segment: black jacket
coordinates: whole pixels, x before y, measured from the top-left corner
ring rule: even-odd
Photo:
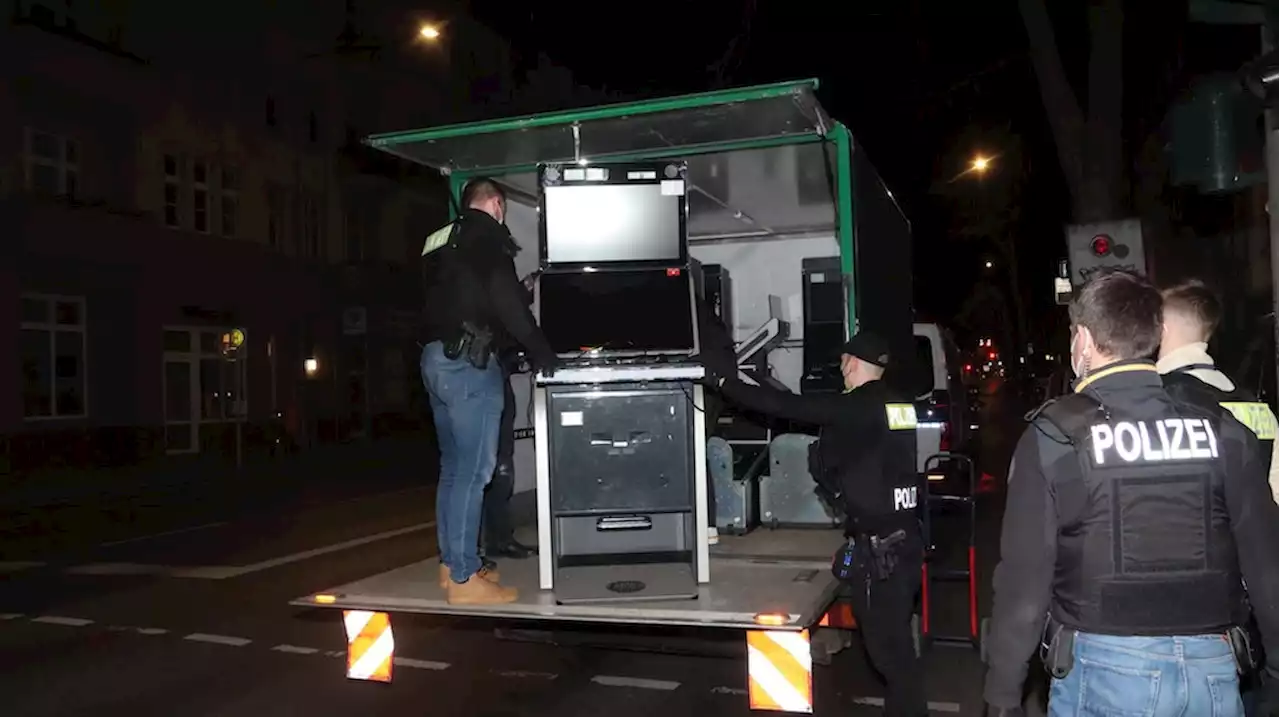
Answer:
[[[890,431],[886,406],[901,402],[895,391],[883,381],[872,381],[856,389],[838,394],[801,395],[765,387],[754,387],[736,380],[726,380],[721,388],[728,399],[756,412],[821,427],[822,431],[817,448],[826,475],[837,481],[846,518],[846,533],[867,532],[916,526],[916,514],[893,514],[891,497],[894,486],[912,486],[917,484],[915,431]]]
[[[529,307],[529,296],[516,274],[513,258],[518,249],[507,228],[486,213],[473,209],[466,209],[456,222],[447,244],[422,256],[424,299],[422,322],[422,341],[451,340],[458,336],[465,321],[494,332],[496,350],[500,352],[517,344],[524,347],[533,363],[541,369],[556,364],[555,354],[534,319]]]
[[[1072,554],[1068,547],[1080,539],[1076,525],[1090,504],[1083,492],[1082,465],[1072,445],[1046,438],[1042,428],[1035,424],[1023,431],[1010,466],[1001,540],[1001,560],[994,573],[994,603],[984,695],[987,704],[1008,709],[1020,705],[1028,661],[1037,648],[1044,624],[1059,591],[1071,590],[1077,566],[1065,563],[1063,556]],[[1266,480],[1266,459],[1256,453],[1256,441],[1248,429],[1226,416],[1219,427],[1224,495],[1215,497],[1215,514],[1225,515],[1235,541],[1240,571],[1249,587],[1266,643],[1268,665],[1275,665],[1277,626],[1277,511]],[[1179,405],[1162,386],[1161,378],[1150,363],[1136,362],[1129,366],[1117,365],[1077,384],[1076,390],[1127,414],[1156,415],[1163,407]]]

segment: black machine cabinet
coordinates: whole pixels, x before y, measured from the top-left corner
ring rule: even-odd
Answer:
[[[698,386],[686,380],[621,383],[547,385],[538,423],[546,429],[550,533],[555,597],[560,603],[693,598],[697,593],[698,539],[706,534],[703,517],[697,511],[697,460],[703,453],[695,448],[697,421],[693,399]]]

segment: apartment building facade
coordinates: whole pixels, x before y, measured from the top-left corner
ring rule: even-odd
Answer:
[[[243,459],[282,447],[370,436],[426,417],[416,370],[415,334],[420,291],[414,258],[422,237],[448,216],[443,183],[431,173],[373,154],[357,142],[366,132],[451,121],[470,112],[465,101],[477,88],[442,82],[433,89],[348,58],[308,57],[288,38],[273,38],[251,75],[164,63],[133,52],[119,23],[78,21],[70,6],[52,2],[16,2],[11,22],[0,28],[0,55],[13,80],[0,86],[0,342],[18,349],[0,353],[0,467],[31,471],[52,462],[75,466],[131,463],[165,455],[202,454]],[[526,109],[537,88],[517,89],[500,63],[483,89],[491,111]],[[573,87],[558,70],[547,86]],[[233,335],[244,344],[228,350]]]

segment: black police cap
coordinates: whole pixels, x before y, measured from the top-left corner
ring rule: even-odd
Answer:
[[[852,356],[882,368],[886,367],[890,360],[890,353],[888,343],[878,335],[864,330],[851,337],[842,347],[842,354]]]

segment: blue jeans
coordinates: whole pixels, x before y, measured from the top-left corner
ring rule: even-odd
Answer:
[[[491,357],[485,369],[477,369],[464,358],[451,360],[444,355],[442,342],[437,341],[424,345],[420,365],[423,382],[428,393],[437,435],[441,462],[436,507],[438,542],[442,561],[455,582],[465,582],[481,568],[478,540],[484,489],[491,478],[496,465],[500,421],[504,403],[503,374],[497,361]]]
[[[1074,646],[1074,667],[1065,679],[1052,681],[1049,704],[1049,717],[1086,715],[1165,717],[1242,717],[1243,711],[1235,661],[1225,636],[1124,637],[1079,633]]]

